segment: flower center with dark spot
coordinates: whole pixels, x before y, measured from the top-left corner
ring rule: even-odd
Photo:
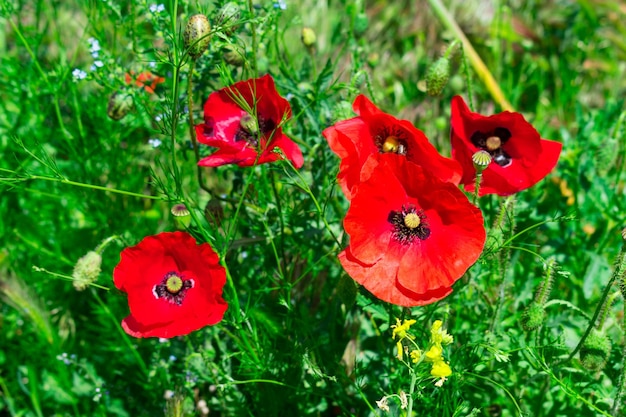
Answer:
[[[499,127],[492,131],[486,132],[476,131],[470,138],[471,142],[477,147],[489,153],[495,163],[502,167],[506,167],[510,165],[512,161],[511,157],[502,147],[512,136],[509,130],[505,128]]]
[[[276,123],[270,119],[265,119],[259,116],[256,119],[253,115],[247,114],[240,119],[239,128],[235,134],[235,141],[245,140],[249,146],[257,148],[262,138],[271,136],[271,134],[276,128]]]
[[[406,133],[394,127],[390,128],[385,126],[379,131],[374,134],[374,142],[380,153],[394,153],[402,155],[407,155],[407,148]]]
[[[415,239],[425,240],[430,236],[431,231],[426,220],[427,218],[423,210],[416,209],[413,205],[403,206],[400,211],[391,211],[388,216],[388,221],[394,226],[393,237],[399,242],[406,245],[413,243]]]
[[[194,282],[193,279],[186,279],[175,272],[170,272],[165,275],[160,284],[155,285],[153,289],[153,294],[157,299],[164,298],[172,304],[181,305],[188,290],[194,286]]]

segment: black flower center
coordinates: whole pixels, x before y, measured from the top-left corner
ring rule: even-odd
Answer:
[[[492,131],[486,132],[476,131],[470,138],[471,142],[476,146],[489,153],[495,163],[502,167],[506,167],[510,165],[512,161],[511,157],[502,147],[512,136],[509,130],[505,128],[499,127]]]
[[[245,140],[249,146],[258,147],[262,138],[269,136],[276,128],[276,123],[270,119],[265,119],[261,116],[255,117],[249,114],[246,114],[241,118],[238,130],[235,135],[235,141]]]
[[[170,272],[165,275],[160,284],[155,285],[153,289],[153,294],[157,299],[164,298],[172,304],[181,305],[184,299],[188,289],[193,288],[194,284],[193,279],[186,279],[175,272]]]
[[[431,231],[427,222],[427,218],[423,210],[416,209],[413,205],[403,206],[400,211],[392,211],[389,213],[388,220],[394,227],[393,236],[399,242],[406,245],[410,244],[417,238],[421,240],[427,239],[430,235]]]
[[[407,155],[407,148],[406,133],[399,129],[385,126],[379,131],[374,134],[374,142],[380,153],[394,153],[402,155]]]

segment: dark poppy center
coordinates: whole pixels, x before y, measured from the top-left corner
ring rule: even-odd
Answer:
[[[270,119],[265,119],[261,116],[255,117],[249,114],[245,114],[240,120],[239,127],[235,135],[235,141],[239,141],[243,140],[247,142],[248,145],[255,148],[259,146],[262,138],[269,136],[276,128],[276,123]]]
[[[388,216],[388,221],[394,226],[393,237],[399,242],[407,245],[413,243],[416,239],[425,240],[430,236],[431,232],[424,211],[413,206],[409,205],[410,206],[403,206],[400,211],[391,211]]]
[[[168,272],[163,278],[160,284],[155,285],[153,289],[153,293],[156,298],[164,298],[171,303],[181,306],[188,290],[194,286],[194,282],[193,279],[185,279],[185,277],[174,272]]]
[[[475,146],[489,153],[495,163],[502,167],[506,167],[510,165],[512,161],[511,156],[503,149],[503,145],[512,137],[511,132],[505,128],[499,127],[491,131],[486,132],[478,131],[474,132],[470,139]]]
[[[397,128],[385,126],[374,135],[374,142],[380,153],[394,153],[402,155],[406,155],[407,151],[406,133]]]

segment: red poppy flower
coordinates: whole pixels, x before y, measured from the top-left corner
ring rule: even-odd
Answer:
[[[280,160],[283,156],[276,151],[280,149],[285,158],[292,162],[297,169],[303,165],[303,156],[297,145],[282,132],[281,124],[291,117],[291,110],[288,102],[277,93],[272,76],[266,75],[260,78],[242,81],[213,93],[209,97],[204,106],[204,123],[195,126],[198,141],[204,144],[219,148],[217,152],[199,161],[198,165],[203,166],[215,167],[227,164],[236,164],[240,166],[249,166]]]
[[[343,225],[350,238],[350,244],[339,256],[340,262],[349,275],[381,300],[406,307],[429,304],[445,297],[452,291],[451,287],[480,256],[486,237],[482,214],[454,184],[441,181],[429,171],[397,155],[371,156],[375,161],[370,177],[356,187]]]
[[[138,87],[143,87],[148,93],[153,94],[157,85],[161,83],[165,82],[165,78],[155,75],[148,71],[143,72],[139,74],[135,79],[134,77],[135,73],[133,71],[125,74],[125,80],[126,84],[130,84],[134,81],[135,85]]]
[[[506,111],[492,116],[486,116],[471,112],[460,96],[454,96],[451,103],[451,131],[452,157],[463,165],[463,177],[461,181],[467,191],[474,191],[476,173],[471,156],[482,149],[492,155],[492,161],[483,172],[479,192],[480,196],[488,194],[510,195],[531,187],[546,176],[556,166],[563,144],[554,141],[542,139],[537,131],[518,113]]]
[[[461,178],[461,167],[457,162],[440,155],[436,149],[428,140],[424,133],[405,120],[399,120],[392,116],[381,111],[368,99],[363,95],[358,95],[353,104],[353,109],[360,116],[350,119],[341,121],[323,131],[331,149],[341,158],[340,170],[337,178],[347,199],[351,199],[353,187],[368,177],[372,168],[365,165],[370,155],[382,153],[394,153],[406,156],[408,160],[422,166],[444,181],[458,185]]]
[[[122,321],[122,328],[130,335],[136,337],[153,337],[170,338],[175,336],[184,335],[208,325],[212,325],[221,321],[228,306],[222,297],[222,289],[226,281],[225,269],[219,264],[218,256],[208,243],[198,245],[192,236],[184,232],[166,232],[145,238],[135,246],[124,249],[121,254],[121,260],[113,272],[115,286],[122,291],[127,293],[131,314]]]

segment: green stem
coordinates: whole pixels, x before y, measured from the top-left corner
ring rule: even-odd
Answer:
[[[254,7],[253,0],[248,0],[248,9],[251,17],[250,22],[250,26],[252,38],[251,53],[251,58],[252,78],[258,78],[256,57],[257,43],[257,39],[256,26],[254,16]]]
[[[196,164],[200,161],[199,148],[196,137],[195,126],[193,112],[193,75],[197,59],[192,59],[189,67],[189,71],[187,83],[187,91],[189,122],[189,133],[195,157],[197,173],[197,179],[200,187],[211,195],[212,195],[212,191],[204,184],[202,167]]]
[[[500,87],[489,70],[473,47],[471,43],[457,23],[454,18],[449,12],[440,0],[428,0],[433,11],[446,28],[453,32],[463,45],[464,55],[467,55],[474,69],[483,82],[495,101],[498,103],[503,110],[512,111],[513,107],[505,97]]]
[[[612,416],[617,416],[619,410],[621,406],[622,398],[624,390],[626,383],[626,343],[623,343],[623,350],[621,358],[622,362],[621,371],[618,381],[616,394],[613,406],[611,412]],[[626,328],[626,302],[623,308],[623,327],[621,328]]]
[[[130,341],[129,337],[124,331],[118,321],[118,320],[112,313],[108,307],[103,301],[100,297],[95,289],[91,289],[92,293],[94,297],[107,316],[109,317],[120,334],[121,337],[124,341],[135,358],[143,374],[146,376],[148,375],[148,370],[146,365],[144,361],[135,347]]]
[[[23,179],[24,180],[41,180],[57,182],[64,184],[80,187],[104,191],[141,198],[156,200],[160,200],[161,198],[157,196],[153,196],[136,193],[107,187],[89,184],[81,183],[73,181],[63,178],[55,178],[40,176],[31,176]]]
[[[417,377],[416,373],[412,368],[411,370],[411,379],[409,393],[407,412],[407,417],[412,417],[413,403],[413,396],[414,394]]]
[[[475,189],[472,200],[472,204],[477,205],[479,194],[480,185],[482,180],[482,172],[477,171],[475,181]]]

